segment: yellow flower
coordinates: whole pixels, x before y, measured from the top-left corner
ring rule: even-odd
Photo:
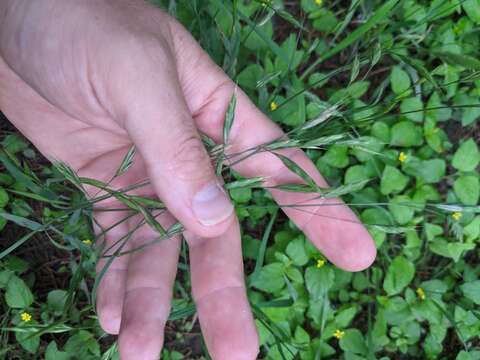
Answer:
[[[317,268],[319,268],[323,267],[326,263],[326,261],[322,259],[318,259],[316,265]]]
[[[452,214],[452,218],[456,221],[460,220],[462,216],[462,213],[460,212],[455,212]]]
[[[335,338],[340,339],[344,337],[345,333],[346,332],[339,330],[341,329],[337,329],[337,331],[336,329],[333,335]]]
[[[270,105],[270,109],[272,112],[276,110],[278,107],[277,103],[274,101],[272,101]]]
[[[400,152],[398,159],[401,162],[405,162],[407,160],[407,156],[404,152]]]
[[[418,288],[417,287],[416,292],[418,296],[421,300],[425,300],[426,296],[425,292],[423,288]]]
[[[27,322],[31,321],[32,317],[31,314],[27,313],[28,312],[23,312],[21,315],[21,317],[22,321]]]

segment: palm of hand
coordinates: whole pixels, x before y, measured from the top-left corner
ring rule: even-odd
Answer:
[[[95,23],[85,34],[63,33],[55,28],[40,36],[52,38],[62,35],[62,40],[52,41],[54,50],[43,52],[35,64],[15,63],[16,58],[25,58],[24,49],[11,44],[4,47],[5,58],[14,71],[0,60],[0,82],[9,86],[0,89],[0,106],[23,133],[48,157],[69,163],[82,176],[108,181],[133,143],[140,151],[131,170],[111,184],[113,188],[124,188],[149,178],[153,185],[142,188],[138,194],[151,197],[159,196],[171,211],[190,231],[184,235],[189,243],[193,291],[203,332],[210,351],[215,359],[251,359],[256,356],[258,342],[245,291],[238,222],[230,215],[214,227],[205,226],[196,220],[188,202],[190,188],[182,193],[182,186],[194,188],[212,176],[211,166],[194,127],[222,143],[223,120],[234,86],[230,81],[207,57],[184,29],[160,12],[141,6],[132,6],[133,15],[120,6],[106,9],[97,7],[100,19],[106,10],[116,20]],[[180,242],[176,237],[127,256],[119,257],[113,262],[98,288],[97,306],[100,322],[107,332],[120,335],[120,351],[124,359],[152,359],[158,356],[163,342],[162,333],[169,312]],[[317,207],[306,213],[291,208],[284,211],[332,261],[346,269],[357,270],[370,264],[375,254],[371,239],[346,207]],[[231,152],[243,150],[282,136],[281,131],[253,106],[244,94],[239,91],[236,118],[231,133]],[[299,178],[290,173],[274,155],[261,154],[239,164],[236,168],[246,176],[267,175],[272,184],[298,182]],[[126,217],[126,212],[104,211],[120,205],[113,202],[105,202],[97,210],[96,221],[104,229]],[[133,217],[110,231],[101,239],[108,247],[138,225],[140,219]],[[284,152],[293,158],[321,185],[324,181],[306,156],[299,150]],[[147,226],[141,226],[123,251],[151,241],[157,235]],[[280,204],[308,203],[312,195],[271,191]],[[80,7],[78,12],[68,11],[74,24],[88,24],[88,7]],[[160,222],[167,227],[175,221],[171,214],[161,215]],[[102,269],[106,261],[100,260],[97,268]],[[38,38],[30,38],[31,49]],[[64,43],[75,44],[65,51]],[[326,218],[312,217],[321,212]],[[350,222],[335,221],[336,217]]]

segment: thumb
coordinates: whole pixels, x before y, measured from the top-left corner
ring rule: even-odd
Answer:
[[[196,234],[208,237],[217,236],[225,232],[234,216],[234,209],[226,193],[215,175],[208,153],[204,147],[184,98],[183,92],[180,86],[172,56],[161,47],[154,46],[154,51],[141,51],[142,57],[135,59],[135,67],[121,70],[122,81],[117,82],[118,89],[113,89],[114,98],[118,100],[114,116],[120,120],[134,142],[145,162],[150,180],[160,198],[175,217],[189,230]]]

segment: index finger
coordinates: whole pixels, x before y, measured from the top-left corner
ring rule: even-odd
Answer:
[[[331,262],[344,269],[351,271],[361,270],[369,266],[375,259],[376,249],[372,238],[352,210],[345,205],[338,199],[319,199],[316,193],[287,192],[276,189],[270,190],[277,203],[290,218]],[[235,86],[225,73],[215,64],[181,25],[173,21],[171,26],[179,76],[186,100],[199,130],[219,143],[223,143],[223,123],[230,99],[235,90]],[[283,131],[257,108],[242,91],[238,90],[235,117],[230,133],[227,154],[240,153],[284,136]],[[277,156],[269,152],[261,152],[247,158],[235,165],[234,169],[246,177],[265,176],[269,187],[284,184],[303,183],[302,179],[287,168]],[[299,149],[283,149],[276,152],[286,155],[299,166],[322,188],[328,185],[308,156]]]

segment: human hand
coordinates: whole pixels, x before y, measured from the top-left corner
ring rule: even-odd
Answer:
[[[151,185],[136,190],[136,194],[160,198],[172,214],[162,216],[160,222],[167,227],[177,219],[189,230],[184,234],[190,250],[193,295],[197,306],[201,326],[208,348],[214,359],[254,359],[258,350],[258,341],[245,290],[239,228],[230,201],[221,189],[199,135],[204,133],[219,143],[223,143],[223,121],[235,85],[210,59],[181,25],[167,15],[142,1],[4,0],[0,5],[0,92],[0,108],[24,135],[28,137],[46,157],[65,161],[82,176],[108,181],[133,143],[139,153],[132,168],[124,175],[114,180],[111,187],[122,188],[149,179]],[[119,334],[119,346],[122,359],[157,359],[163,343],[162,333],[169,312],[180,242],[177,237],[150,246],[147,250],[115,259],[98,287],[97,306],[100,323],[107,333]],[[374,261],[375,249],[372,238],[347,206],[326,206],[314,205],[306,212],[294,207],[284,208],[285,212],[321,251],[337,266],[352,271],[364,269]],[[236,112],[227,153],[237,153],[281,137],[283,132],[254,106],[243,92],[238,91]],[[270,153],[259,153],[237,164],[234,168],[246,177],[265,176],[267,186],[301,182],[300,178],[288,170],[276,156]],[[277,151],[296,162],[321,186],[327,185],[309,158],[297,148]],[[126,216],[126,212],[104,211],[120,205],[113,202],[103,202],[96,214],[96,221],[106,229]],[[317,204],[310,194],[270,190],[278,204]],[[133,218],[108,232],[103,239],[108,247],[136,226],[140,219]],[[149,227],[143,225],[134,235],[128,246],[134,248],[158,237]],[[99,260],[99,271],[105,264],[105,260]],[[323,201],[337,203],[338,198]]]

